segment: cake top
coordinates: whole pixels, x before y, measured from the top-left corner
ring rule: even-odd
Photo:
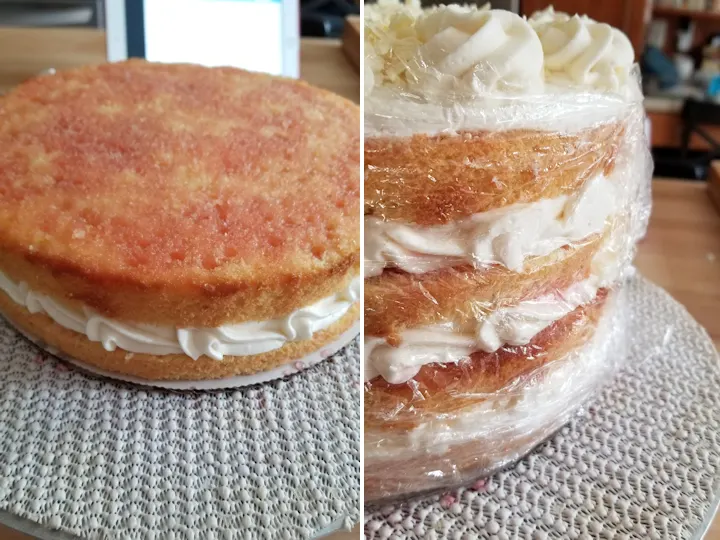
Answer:
[[[250,278],[261,275],[271,281],[309,272],[329,272],[359,255],[359,108],[344,99],[301,82],[228,68],[154,64],[136,60],[77,69],[31,80],[0,99],[0,249],[14,251],[63,271],[107,276],[150,285],[176,279],[199,283]]]
[[[474,6],[444,5],[422,10],[417,3],[400,4],[397,0],[381,0],[378,5],[366,8],[365,21],[365,95],[371,95],[377,89],[389,89],[435,102],[449,99],[466,100],[484,96],[508,95],[516,96],[578,92],[612,93],[630,98],[629,89],[638,84],[630,74],[634,61],[634,51],[628,38],[619,30],[585,17],[556,12],[551,8],[533,15],[529,20],[507,11]]]

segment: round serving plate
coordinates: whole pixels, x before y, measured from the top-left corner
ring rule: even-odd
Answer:
[[[401,503],[365,508],[366,539],[545,539],[590,538],[625,539],[701,539],[720,504],[720,362],[710,337],[685,309],[660,288],[637,276],[628,281],[625,305],[629,340],[624,369],[601,395],[553,437],[509,469],[467,488]]]

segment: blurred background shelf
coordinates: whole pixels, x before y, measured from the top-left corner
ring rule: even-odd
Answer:
[[[704,20],[720,22],[720,11],[691,9],[687,8],[680,8],[664,6],[655,6],[653,9],[653,15],[657,17],[673,17],[686,18],[698,20]]]
[[[104,27],[104,0],[0,0],[0,26],[47,27],[89,27],[100,28]]]

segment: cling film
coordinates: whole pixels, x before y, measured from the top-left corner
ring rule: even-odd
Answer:
[[[366,11],[365,166],[365,491],[369,503],[460,485],[489,474],[517,460],[568,421],[622,365],[622,283],[631,272],[636,243],[645,234],[650,208],[651,161],[644,129],[645,116],[637,71],[627,38],[617,30],[586,18],[545,11],[528,20],[507,12],[466,6],[421,7],[385,2]]]

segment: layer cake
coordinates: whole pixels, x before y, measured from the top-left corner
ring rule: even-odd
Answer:
[[[30,80],[0,99],[0,311],[24,333],[86,364],[120,374],[155,380],[197,380],[258,373],[298,359],[334,341],[358,319],[359,271],[359,108],[350,102],[306,83],[228,68],[154,64],[135,60],[72,70]]]
[[[383,2],[366,10],[365,107],[365,479],[368,502],[451,486],[487,474],[523,455],[565,422],[612,370],[613,360],[603,357],[612,324],[598,330],[632,261],[635,243],[645,230],[649,208],[650,164],[644,130],[644,113],[632,46],[621,31],[589,19],[546,10],[528,20],[506,11],[455,5],[421,9],[418,5]]]

